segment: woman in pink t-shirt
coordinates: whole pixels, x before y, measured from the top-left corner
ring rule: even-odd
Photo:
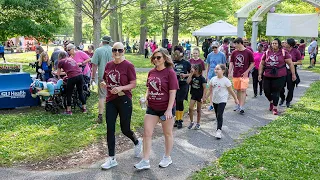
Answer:
[[[89,65],[89,61],[90,63],[91,59],[85,52],[76,50],[76,47],[72,44],[68,44],[67,47],[67,51],[72,59],[73,59],[77,62],[78,66],[84,67],[83,71],[83,75],[90,77],[91,71]]]
[[[166,48],[157,48],[151,57],[151,61],[155,66],[155,68],[149,71],[148,75],[146,99],[147,99],[147,108],[144,123],[143,146],[143,153],[142,160],[134,166],[136,168],[140,170],[145,169],[150,169],[150,164],[149,159],[151,148],[153,130],[160,120],[164,134],[165,140],[165,154],[163,158],[159,164],[159,166],[164,168],[170,165],[172,162],[170,155],[172,150],[173,144],[173,128],[174,120],[173,116],[175,113],[175,100],[176,92],[179,87],[178,82],[175,71],[173,69],[173,63],[168,52]]]
[[[137,158],[141,152],[142,148],[142,141],[137,139],[136,135],[134,133],[131,129],[132,103],[132,94],[131,90],[136,87],[136,74],[135,69],[133,65],[130,61],[124,59],[124,45],[120,42],[115,42],[112,48],[112,56],[114,59],[106,64],[104,73],[103,78],[104,81],[100,83],[100,88],[107,88],[106,107],[106,113],[107,135],[108,149],[109,157],[105,163],[101,165],[101,169],[109,169],[118,165],[115,156],[115,129],[117,117],[119,114],[120,118],[120,125],[122,133],[130,139],[135,145],[134,153]]]
[[[258,94],[257,88],[258,90],[258,83],[260,88],[260,97],[262,94],[262,81],[258,81],[258,75],[259,67],[263,53],[263,44],[258,44],[258,51],[253,53],[254,58],[254,62],[255,64],[252,74],[253,83],[254,97],[257,97],[257,92]]]
[[[202,69],[202,74],[204,77],[205,71],[204,73],[205,69],[205,65],[203,60],[199,58],[200,52],[199,48],[194,48],[193,51],[192,56],[193,54],[193,59],[192,57],[189,61],[191,65],[198,64],[200,64]]]

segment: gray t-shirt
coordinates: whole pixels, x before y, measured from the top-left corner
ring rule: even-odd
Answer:
[[[54,65],[54,70],[58,69],[57,68],[58,62],[58,56],[60,52],[63,52],[60,50],[56,50],[58,51],[54,51],[52,54],[50,59],[52,63],[53,61]]]
[[[315,54],[316,54],[316,49],[317,51],[316,47],[317,49],[317,41],[312,41],[308,47],[308,53],[311,54],[311,53]],[[315,51],[311,52],[313,47],[315,49],[313,50]]]
[[[112,60],[112,47],[109,45],[107,44],[100,47],[95,51],[93,56],[91,60],[91,64],[92,63],[98,66],[98,79],[101,80],[103,79],[104,72],[106,64],[110,61]]]
[[[221,78],[219,78],[216,76],[210,79],[209,85],[213,87],[212,96],[212,102],[216,104],[222,103],[226,103],[228,100],[229,93],[227,88],[231,86],[232,84],[230,80],[224,76]]]

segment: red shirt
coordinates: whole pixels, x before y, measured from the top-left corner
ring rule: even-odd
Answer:
[[[272,50],[268,50],[263,54],[262,58],[265,62],[264,66],[265,66],[264,76],[269,77],[282,77],[287,75],[287,72],[285,59],[290,59],[291,57],[291,55],[285,50],[280,49],[276,52],[275,52]],[[273,67],[274,67],[277,69],[278,73],[276,74],[272,74],[271,72]]]
[[[104,74],[103,78],[107,85],[107,94],[106,101],[108,102],[113,100],[120,96],[117,95],[119,94],[112,94],[111,91],[114,87],[124,86],[130,84],[130,81],[132,81],[136,80],[136,74],[135,69],[132,63],[126,60],[125,60],[120,63],[121,64],[116,64],[112,61],[108,62],[105,68]],[[131,99],[132,99],[132,95],[131,90],[125,90],[127,91],[122,91]]]
[[[91,58],[92,58],[94,53],[93,52],[91,53],[87,51],[83,51]]]
[[[64,58],[66,59],[62,59],[58,61],[58,68],[62,68],[67,75],[69,79],[73,77],[74,77],[78,76],[82,74],[82,69],[78,66],[76,61],[71,58]]]
[[[192,58],[192,59],[189,60],[189,61],[191,65],[196,64],[200,64],[202,68],[202,70],[205,70],[205,65],[203,60],[201,59],[196,60]]]
[[[289,50],[289,53],[291,56],[293,62],[297,62],[298,60],[302,60],[301,54],[299,50],[295,48],[292,48],[290,52]]]
[[[149,92],[148,101],[148,106],[152,109],[159,111],[162,111],[167,110],[169,102],[169,91],[171,90],[175,90],[179,89],[178,80],[177,80],[175,71],[171,68],[166,68],[160,71],[159,71],[154,68],[148,72],[147,87]],[[175,107],[175,102],[174,105]]]
[[[253,53],[254,52],[252,48],[249,46],[247,46],[245,47]]]
[[[225,54],[227,60],[228,62],[229,54],[229,46],[227,44],[223,44],[222,46],[223,50],[224,55]]]
[[[234,66],[233,73],[233,77],[241,77],[243,73],[247,70],[252,62],[254,62],[254,59],[253,54],[250,50],[246,49],[242,50],[244,51],[235,50],[232,52],[231,57],[230,63],[231,62],[232,62]]]

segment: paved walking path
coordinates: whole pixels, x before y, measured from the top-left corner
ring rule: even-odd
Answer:
[[[251,85],[248,92],[246,111],[244,115],[233,112],[232,108],[234,104],[232,99],[228,102],[224,117],[223,132],[222,140],[218,140],[214,138],[215,133],[216,123],[213,112],[209,112],[204,109],[203,121],[201,125],[201,130],[188,130],[186,127],[188,123],[188,117],[185,117],[185,125],[183,129],[174,131],[174,146],[172,154],[173,164],[164,169],[160,169],[158,165],[164,153],[164,138],[162,137],[153,140],[153,143],[150,162],[151,162],[151,170],[138,171],[134,169],[133,165],[141,160],[133,157],[133,149],[127,151],[117,155],[118,166],[112,169],[105,171],[100,170],[100,166],[104,161],[104,159],[89,166],[78,167],[71,169],[60,171],[27,171],[22,169],[8,168],[0,168],[0,179],[12,180],[29,179],[27,180],[40,179],[70,180],[95,179],[173,179],[185,179],[195,172],[216,159],[225,151],[236,146],[239,141],[246,135],[250,135],[258,127],[264,126],[277,117],[272,115],[268,110],[269,105],[265,97],[261,96],[257,98],[253,98],[252,85]],[[320,80],[320,75],[306,71],[300,71],[301,83],[295,91],[295,96],[293,101],[297,101],[301,97],[313,81]],[[280,108],[280,112],[284,112],[284,108]]]

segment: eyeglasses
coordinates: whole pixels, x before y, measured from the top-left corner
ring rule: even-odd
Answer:
[[[73,49],[67,49],[68,52],[72,50]]]
[[[124,49],[112,49],[112,52],[117,53],[115,52],[123,53],[124,51]]]
[[[153,60],[157,59],[158,60],[159,60],[163,57],[161,56],[153,56],[152,59]]]

